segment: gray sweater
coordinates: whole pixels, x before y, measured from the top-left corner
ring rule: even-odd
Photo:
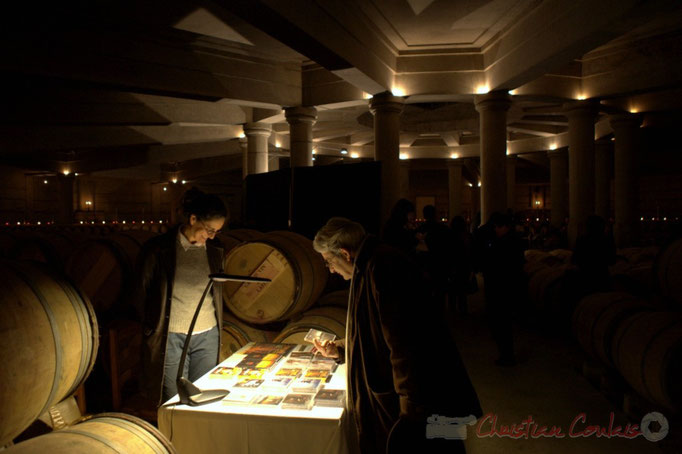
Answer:
[[[210,270],[205,245],[198,246],[190,243],[181,231],[179,231],[176,246],[176,267],[171,306],[169,325],[169,331],[176,333],[187,333],[194,313],[209,279]],[[206,331],[212,328],[217,324],[213,302],[212,292],[208,293],[203,303],[202,308],[193,331],[195,333]]]

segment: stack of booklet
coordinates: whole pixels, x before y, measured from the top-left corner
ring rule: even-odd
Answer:
[[[310,410],[313,406],[313,394],[297,394],[293,393],[287,395],[282,402],[281,407],[284,409],[297,409]]]
[[[314,403],[315,406],[333,407],[345,407],[345,391],[336,389],[322,389],[315,394]]]

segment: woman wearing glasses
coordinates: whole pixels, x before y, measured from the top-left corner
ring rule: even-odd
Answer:
[[[208,274],[222,272],[223,250],[214,236],[221,230],[228,216],[227,210],[220,198],[215,195],[204,193],[195,187],[184,193],[182,203],[184,222],[164,234],[151,239],[145,244],[138,258],[138,269],[139,283],[135,299],[138,316],[143,326],[143,386],[149,398],[158,404],[166,401],[177,394],[176,379],[182,349],[192,317],[209,280]],[[220,286],[214,286],[212,293],[206,296],[193,331],[183,375],[193,382],[217,364],[219,355],[223,300]]]

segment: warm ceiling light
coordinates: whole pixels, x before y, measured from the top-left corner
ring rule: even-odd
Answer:
[[[578,99],[576,100],[585,100],[586,98],[587,97],[583,94],[578,94],[576,98]]]
[[[401,96],[406,96],[406,93],[404,89],[399,87],[394,86],[391,90],[391,92],[394,96],[403,97]]]
[[[183,184],[186,184],[186,180],[182,180],[181,183],[181,184],[185,185]]]
[[[481,187],[481,182],[478,182],[477,186],[480,187]]]
[[[167,191],[167,187],[164,186],[163,189],[163,191]]]
[[[85,201],[85,204],[89,206],[93,204],[92,203],[91,201]]]
[[[407,160],[409,157],[407,153],[402,153],[399,155],[399,159],[403,160]]]
[[[314,156],[317,152],[317,149],[315,148],[312,149],[312,153]]]
[[[456,159],[460,156],[456,153],[451,153],[450,158],[452,159]]]
[[[126,221],[124,220],[123,219],[122,224],[126,224]]]
[[[350,157],[354,159],[359,158],[359,154],[354,152],[350,154]]]
[[[241,139],[245,138],[246,136],[244,132],[243,132],[241,133],[240,133],[238,137]]]
[[[64,171],[63,169],[63,173],[66,177],[67,176],[70,174],[70,170],[66,169]]]
[[[374,96],[372,94],[365,92],[363,92],[363,99],[370,99]]]
[[[48,184],[48,180],[43,180],[44,185],[45,184]]]
[[[632,106],[629,110],[629,112],[634,114],[639,112],[639,110],[637,108],[633,107]]]
[[[74,176],[78,176],[80,174],[76,172],[75,174],[74,172]]]
[[[280,142],[276,142],[275,145],[276,148],[280,148],[281,146]]]
[[[517,90],[513,89],[515,90],[509,90],[508,93],[510,95],[515,95],[517,94]]]
[[[171,182],[174,184],[176,184],[178,180],[176,179],[178,178],[175,178],[171,179]]]
[[[344,148],[343,147],[340,151],[341,154],[346,155],[348,154],[348,150]]]
[[[476,87],[475,92],[478,94],[485,94],[489,93],[490,89],[488,85],[487,84],[485,85],[480,85]]]
[[[315,161],[317,159],[314,157],[312,157],[312,161]]]
[[[557,145],[553,143],[554,144],[550,144],[549,149],[551,150],[555,150],[557,149]]]
[[[471,183],[467,183],[469,187],[473,187],[473,184]]]

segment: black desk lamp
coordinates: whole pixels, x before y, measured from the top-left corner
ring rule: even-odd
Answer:
[[[202,391],[191,382],[183,376],[183,370],[193,330],[201,308],[205,298],[212,286],[214,282],[238,281],[243,282],[270,282],[271,279],[262,278],[247,276],[242,276],[230,275],[222,273],[214,273],[209,275],[209,281],[203,293],[192,320],[184,344],[180,360],[176,382],[179,398],[179,404],[183,404],[193,406],[197,406],[220,400],[228,394],[229,390],[219,389]]]

